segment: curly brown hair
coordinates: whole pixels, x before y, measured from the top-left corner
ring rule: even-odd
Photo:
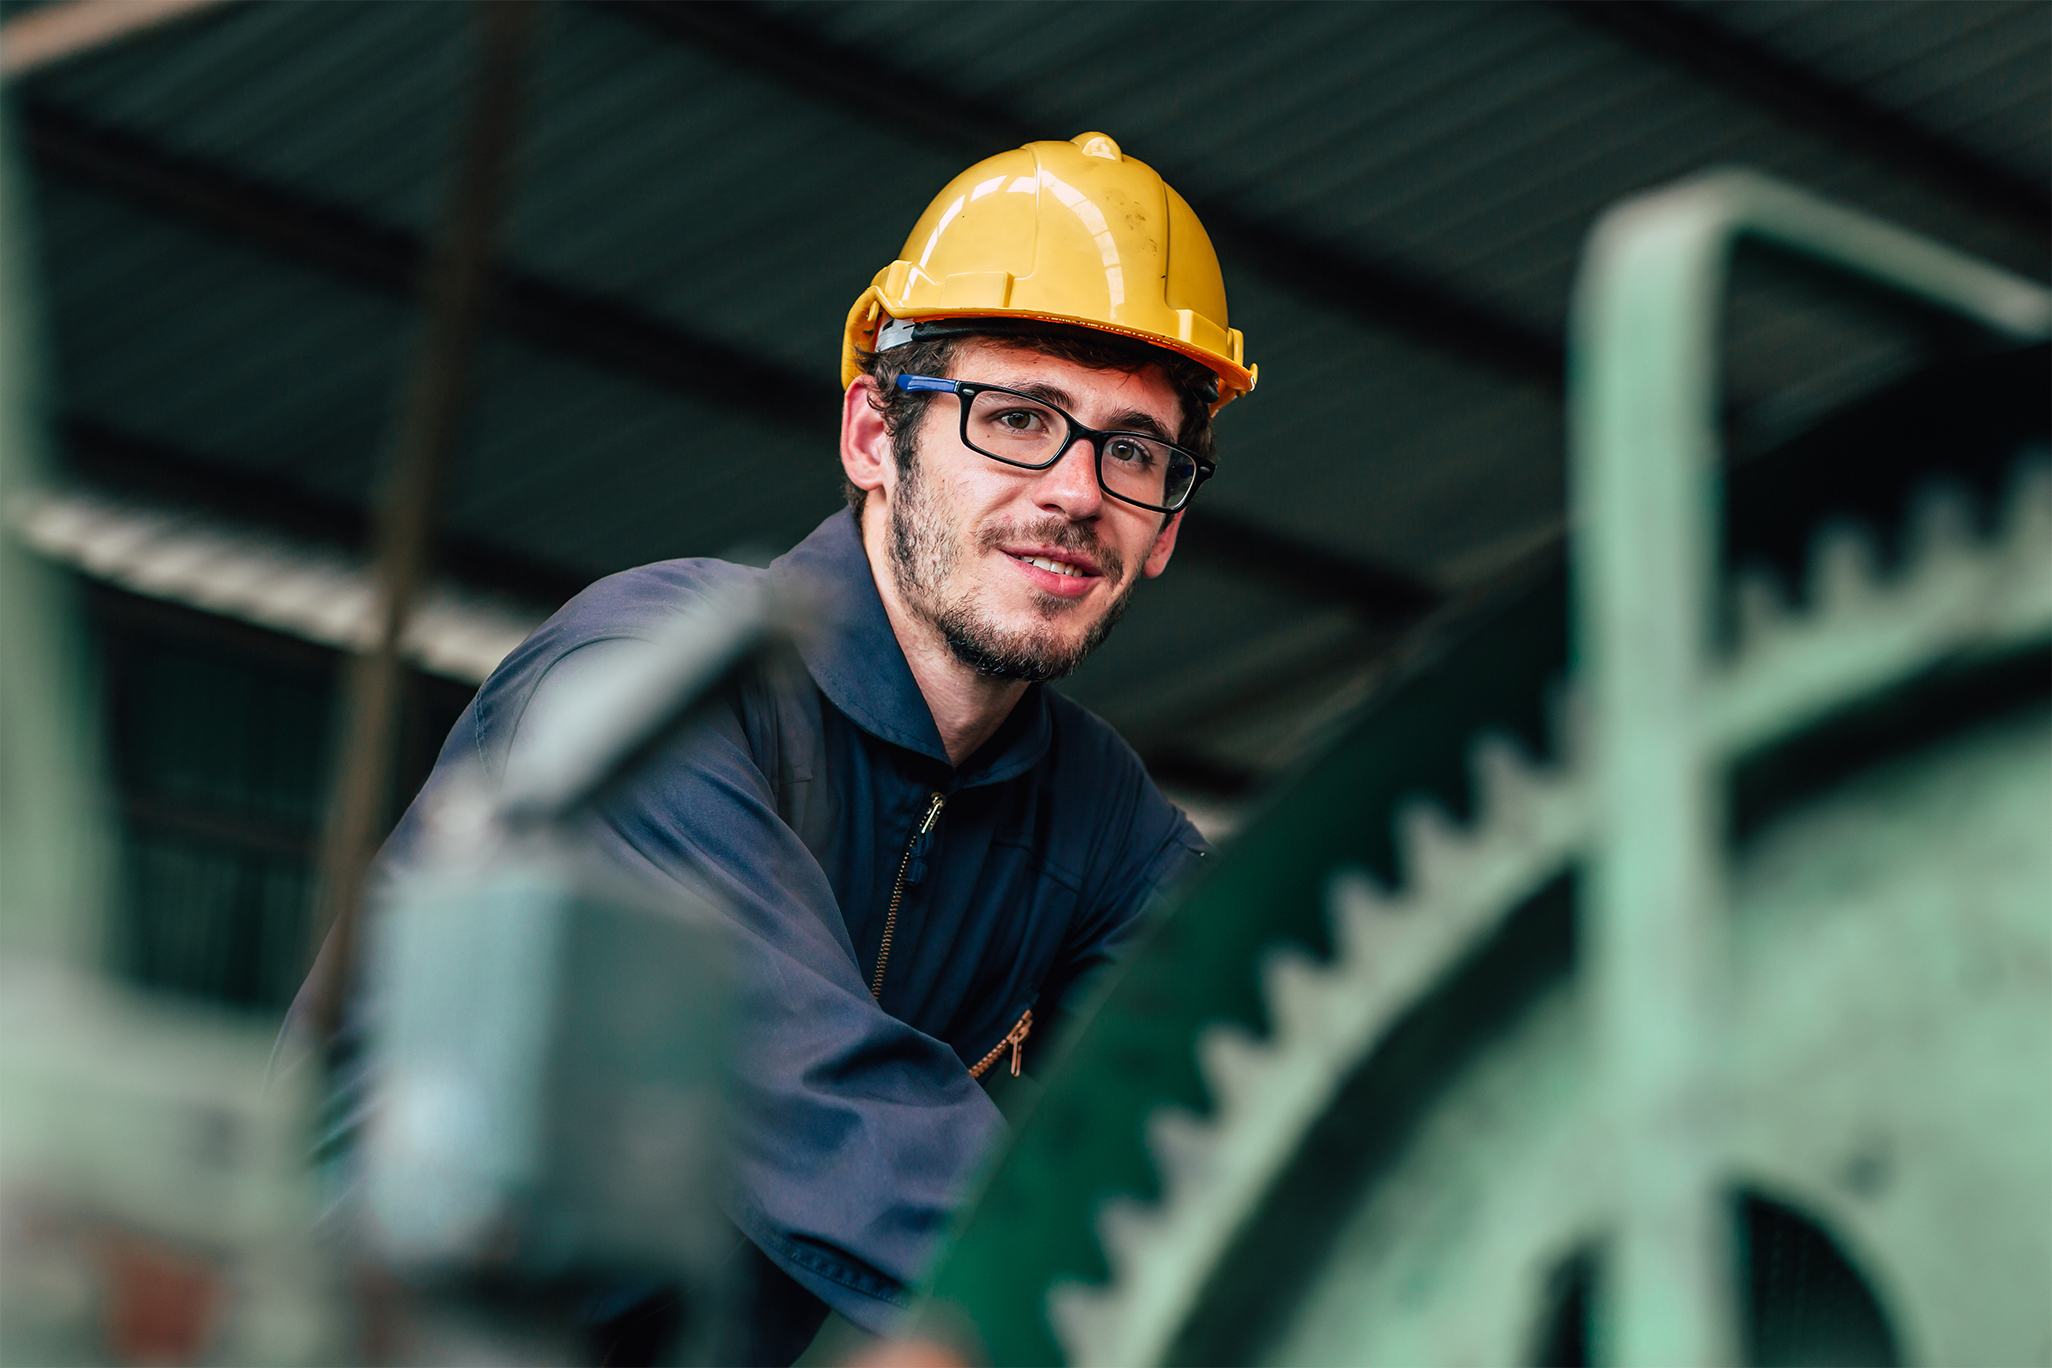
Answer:
[[[916,427],[935,394],[929,391],[905,392],[894,383],[900,374],[947,376],[963,343],[978,340],[1040,353],[1090,369],[1136,374],[1150,367],[1158,368],[1178,396],[1182,419],[1176,440],[1207,462],[1217,459],[1211,405],[1217,393],[1217,378],[1208,368],[1183,355],[1110,334],[1092,333],[1078,328],[1029,332],[970,332],[916,340],[884,351],[860,353],[863,371],[877,382],[868,402],[882,417],[901,473],[916,461]],[[844,477],[844,493],[850,508],[860,517],[868,493]]]

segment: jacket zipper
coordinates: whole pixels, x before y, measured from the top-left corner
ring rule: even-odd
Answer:
[[[907,873],[920,839],[930,833],[945,802],[944,794],[936,792],[931,795],[928,811],[909,841],[901,861],[887,913],[887,917],[870,989],[873,998],[880,1002],[882,988],[898,915],[904,894]]]
[[[1031,1033],[1032,1021],[1032,1010],[1028,1009],[1005,1037],[982,1059],[970,1071],[972,1078],[980,1079],[1009,1047],[1011,1051],[1010,1074],[1015,1077],[1020,1076],[1023,1044]]]

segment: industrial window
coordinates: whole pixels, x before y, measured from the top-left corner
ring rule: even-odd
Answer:
[[[144,985],[273,1013],[288,1005],[311,956],[307,936],[313,863],[329,776],[342,655],[336,651],[212,616],[99,587],[94,592],[111,772],[118,802],[121,848],[118,910],[108,940],[116,971]],[[391,813],[399,813],[426,775],[443,738],[473,692],[464,685],[416,673],[410,677]]]

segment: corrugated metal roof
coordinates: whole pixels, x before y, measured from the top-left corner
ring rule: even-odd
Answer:
[[[2045,54],[2052,41],[2052,7],[2033,0],[1961,5],[1952,0],[1893,0],[1886,4],[1846,4],[1839,0],[1756,0],[1740,5],[1689,0],[1724,24],[1918,122],[2010,167],[2019,177],[2043,185],[2052,171],[2052,67]]]
[[[1475,303],[1543,339],[1560,336],[1581,235],[1609,202],[1716,162],[1745,162],[2042,276],[2047,244],[2025,225],[1635,47],[1567,7],[1516,5],[773,3],[756,9],[841,49],[850,70],[901,70],[1058,137],[1103,128],[1192,197]],[[504,255],[526,273],[613,300],[744,355],[832,383],[843,313],[937,188],[962,167],[961,152],[783,73],[717,55],[615,6],[549,6]],[[43,187],[43,223],[64,405],[98,422],[326,496],[365,500],[413,336],[407,304],[55,177]],[[1401,317],[1375,317],[1227,256],[1232,305],[1264,383],[1221,417],[1222,470],[1204,503],[1317,547],[1391,564],[1446,584],[1486,573],[1558,533],[1563,489],[1559,397],[1541,382],[1419,339]],[[241,6],[32,78],[32,99],[393,228],[428,233],[442,193],[470,53],[462,6],[335,4]],[[664,556],[786,546],[836,505],[834,438],[501,336],[485,347],[471,438],[449,499],[448,525],[473,539],[590,574]],[[1701,6],[1694,11],[2040,185],[2046,178],[2051,37],[2041,5]],[[1270,584],[1187,562],[1139,596],[1132,618],[1072,687],[1117,721],[1138,728],[1291,658],[1313,659],[1359,633],[1348,617]],[[1733,312],[1731,386],[1755,427],[1775,432],[1914,363],[1916,339],[1769,279],[1746,285]]]

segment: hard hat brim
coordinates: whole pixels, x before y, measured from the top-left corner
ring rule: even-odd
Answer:
[[[883,291],[874,284],[858,298],[849,313],[843,342],[842,383],[844,388],[863,373],[864,357],[875,352],[876,336],[886,318],[909,322],[990,320],[1026,324],[1041,323],[1130,339],[1143,345],[1185,356],[1212,371],[1218,378],[1218,397],[1210,407],[1214,414],[1232,400],[1253,390],[1258,379],[1258,366],[1242,366],[1227,357],[1180,339],[1141,329],[1123,327],[1095,319],[1035,311],[1004,309],[892,309],[885,307]]]

